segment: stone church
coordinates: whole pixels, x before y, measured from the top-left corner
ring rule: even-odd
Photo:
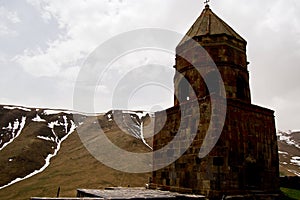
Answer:
[[[247,42],[227,24],[221,19],[206,5],[199,17],[176,48],[176,58],[174,84],[175,90],[174,99],[174,106],[164,111],[156,112],[155,123],[155,135],[153,141],[154,152],[162,150],[162,154],[154,154],[154,163],[159,167],[152,173],[152,180],[153,184],[170,190],[190,192],[200,194],[213,198],[219,198],[225,195],[256,193],[276,193],[279,189],[279,168],[277,140],[275,126],[274,111],[252,104],[249,83],[249,75],[246,48]],[[184,137],[191,137],[192,132],[196,132],[186,150]],[[169,161],[176,152],[183,154],[174,162]],[[181,140],[172,142],[177,135],[181,135]],[[196,46],[201,46],[202,50]]]

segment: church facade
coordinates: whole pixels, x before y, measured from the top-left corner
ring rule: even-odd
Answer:
[[[270,193],[276,193],[279,189],[279,168],[277,140],[275,126],[274,111],[251,104],[251,94],[249,84],[249,75],[246,48],[247,42],[219,17],[206,5],[200,16],[196,21],[176,48],[176,58],[174,84],[175,90],[173,107],[161,112],[157,112],[155,116],[155,135],[153,141],[153,152],[163,149],[165,153],[158,155],[154,154],[154,165],[160,165],[167,166],[153,172],[152,177],[153,184],[175,190],[184,190],[194,193],[202,194],[208,197],[222,197],[223,195],[244,194],[250,191],[259,191]],[[191,143],[187,149],[183,147],[184,141],[176,142],[169,145],[177,133],[188,137],[195,132]],[[182,156],[170,164],[168,159],[175,152],[182,152]],[[204,51],[198,48],[197,45],[203,47]],[[166,112],[166,119],[162,120]]]

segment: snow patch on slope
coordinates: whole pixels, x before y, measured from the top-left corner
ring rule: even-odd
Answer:
[[[36,137],[43,140],[55,142],[54,138],[53,137],[49,138],[51,137],[40,136],[38,136]]]
[[[288,155],[288,153],[286,153],[288,152],[278,151],[279,154],[283,154]]]
[[[77,114],[89,116],[96,116],[100,114],[101,113],[87,113],[75,111],[69,110],[53,109],[47,109],[43,110],[43,113],[46,115],[51,115],[63,113],[68,114]]]
[[[41,118],[38,114],[37,114],[35,118],[32,119],[32,121],[37,122],[46,122],[46,120]]]
[[[12,110],[15,109],[19,109],[25,111],[31,111],[31,109],[26,108],[18,106],[3,106],[4,109]]]
[[[46,115],[49,115],[58,114],[63,112],[67,114],[71,114],[69,113],[67,113],[63,110],[45,110],[42,112]]]
[[[55,127],[53,126],[59,126],[60,125],[57,119],[56,121],[48,123],[48,127],[52,129]]]
[[[300,157],[298,156],[293,156],[290,161],[292,161],[290,162],[296,165],[300,166]]]
[[[287,144],[295,147],[300,149],[300,143],[294,139],[292,134],[297,132],[288,131],[290,132],[283,132],[279,131],[277,134],[279,140],[286,143]],[[296,133],[299,134],[300,134],[300,133]]]
[[[131,118],[132,122],[134,122],[135,123],[126,124],[128,129],[136,138],[141,139],[144,144],[152,150],[153,150],[151,146],[147,143],[144,137],[143,128],[143,118],[145,118],[148,114],[149,116],[149,112],[139,111],[132,111],[124,110],[126,111],[122,111],[123,117],[129,114]],[[135,118],[134,115],[138,117],[138,119]],[[126,121],[127,120],[123,121],[126,122]]]
[[[300,173],[298,171],[294,170],[292,170],[288,169],[288,171],[294,174],[295,174],[295,175],[300,177]]]
[[[25,125],[26,121],[26,117],[23,116],[21,120],[21,124],[17,118],[16,121],[15,121],[13,126],[12,127],[10,122],[8,126],[8,127],[2,129],[4,129],[12,131],[12,138],[7,142],[0,148],[0,151],[6,147],[8,145],[14,141],[21,133]]]
[[[154,149],[146,142],[146,141],[144,137],[143,130],[143,121],[142,121],[140,126],[141,132],[141,138],[143,143],[152,150]]]

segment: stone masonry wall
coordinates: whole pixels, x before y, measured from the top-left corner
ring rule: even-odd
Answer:
[[[194,192],[203,194],[207,196],[219,196],[222,194],[239,194],[251,190],[278,191],[278,164],[277,143],[273,111],[239,101],[235,100],[228,100],[226,119],[222,133],[216,145],[210,153],[202,159],[198,158],[198,154],[203,143],[210,121],[211,117],[210,98],[199,100],[199,107],[201,115],[200,121],[196,122],[191,115],[185,118],[183,123],[187,125],[179,128],[181,117],[178,106],[167,110],[168,115],[167,120],[165,125],[154,138],[154,151],[160,149],[171,141],[178,132],[188,135],[196,128],[198,129],[197,134],[192,144],[178,160],[164,168],[153,172],[153,181],[155,184],[182,188],[191,188]],[[180,106],[182,111],[192,113],[197,110],[195,102],[192,101]],[[162,166],[168,157],[167,151],[162,158],[154,158],[154,163],[160,163]],[[169,146],[169,152],[180,151],[180,143],[176,146]],[[155,127],[161,128],[159,112],[156,117],[156,124],[160,124]],[[218,122],[218,116],[212,117]]]

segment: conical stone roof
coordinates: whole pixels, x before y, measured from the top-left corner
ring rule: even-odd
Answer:
[[[195,37],[198,36],[212,35],[225,34],[233,37],[244,42],[247,42],[237,33],[227,24],[220,18],[214,13],[212,11],[209,7],[210,6],[206,5],[200,16],[195,22],[186,34],[184,38],[181,41],[178,46],[180,46],[190,39]]]

